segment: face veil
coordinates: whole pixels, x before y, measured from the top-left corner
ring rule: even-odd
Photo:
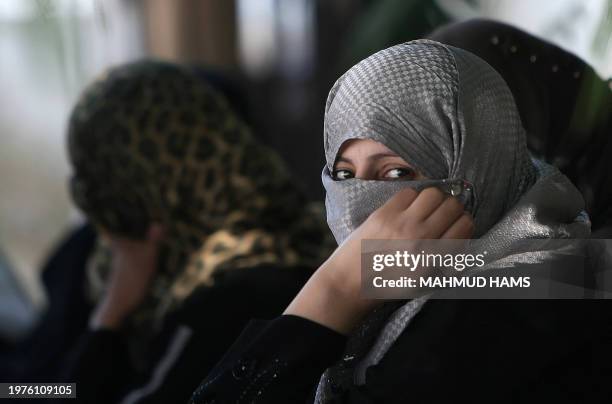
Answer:
[[[465,207],[473,214],[478,248],[489,251],[489,257],[511,268],[513,263],[532,258],[554,256],[555,251],[520,250],[520,242],[528,239],[589,237],[590,225],[581,194],[568,179],[554,167],[531,157],[526,146],[526,134],[510,91],[503,79],[485,62],[469,52],[428,40],[417,40],[382,50],[358,63],[337,80],[330,92],[325,109],[324,142],[326,162],[321,178],[326,190],[327,221],[338,243],[342,243],[367,217],[401,189],[409,187],[419,190],[426,187],[462,183],[470,184]],[[352,384],[363,385],[367,368],[377,364],[431,297],[427,295],[405,302],[389,302],[368,316],[349,339],[344,357],[353,358],[350,364],[341,363],[328,369],[321,377],[316,394],[315,403],[331,402]],[[371,139],[384,144],[427,177],[426,181],[369,181],[358,179],[335,181],[331,175],[342,144],[349,139]],[[573,254],[579,257],[582,251],[563,251],[563,257]]]
[[[330,176],[339,149],[346,140],[357,138],[368,138],[384,144],[432,180],[464,180],[473,185],[471,213],[475,216],[476,234],[481,236],[504,214],[533,183],[536,170],[527,152],[525,133],[511,93],[504,81],[492,68],[475,55],[431,41],[419,40],[396,46],[377,53],[354,66],[337,81],[330,92],[325,109],[324,137],[326,164],[323,174],[323,182],[326,188],[329,224],[340,243],[365,217],[361,211],[358,220],[351,220],[352,212],[339,202],[341,193],[359,200],[360,209],[372,212],[397,191],[406,186],[419,187],[419,183],[378,183],[371,181],[367,185],[361,180],[333,181]]]

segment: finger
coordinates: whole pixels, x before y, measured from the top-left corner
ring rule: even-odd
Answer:
[[[433,213],[425,220],[424,225],[436,236],[433,238],[439,238],[464,214],[464,206],[458,199],[447,195],[445,199]]]
[[[387,210],[399,212],[406,210],[414,201],[419,195],[417,191],[411,188],[407,188],[398,192],[383,205],[383,209]]]
[[[446,194],[436,187],[430,187],[421,191],[417,197],[407,210],[411,217],[418,220],[423,221],[429,217],[444,201],[446,198]]]
[[[443,239],[470,239],[473,235],[475,227],[472,216],[468,212],[464,212],[453,224],[440,238]]]

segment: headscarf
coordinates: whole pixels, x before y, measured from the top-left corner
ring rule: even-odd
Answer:
[[[342,239],[356,227],[342,228],[343,216],[353,215],[351,207],[339,206],[335,199],[355,195],[378,194],[382,203],[404,186],[407,182],[369,182],[365,186],[363,180],[332,181],[330,175],[339,149],[346,140],[357,138],[368,138],[384,144],[430,179],[457,179],[466,180],[473,185],[474,202],[471,208],[475,218],[476,234],[481,235],[500,219],[534,181],[535,169],[527,152],[525,135],[512,95],[506,84],[495,71],[477,57],[459,49],[452,50],[432,41],[419,40],[392,47],[371,56],[353,67],[339,79],[331,89],[326,106],[324,137],[326,164],[322,179],[327,190],[328,221],[333,232]],[[359,201],[358,206],[368,205],[368,201]],[[368,192],[368,187],[376,187],[376,192]]]
[[[256,141],[246,126],[234,113],[224,98],[205,83],[192,69],[158,61],[141,61],[112,69],[87,88],[74,108],[69,124],[68,141],[69,153],[74,172],[70,187],[74,201],[93,223],[109,233],[134,238],[142,238],[151,222],[159,222],[164,228],[164,240],[160,248],[159,267],[148,299],[132,318],[147,331],[187,298],[196,287],[213,285],[216,273],[241,268],[250,268],[265,264],[281,267],[316,267],[329,255],[330,244],[321,209],[307,201],[295,186],[287,168],[276,154]],[[99,299],[105,285],[108,268],[108,251],[102,248],[91,266],[89,286],[94,300]]]
[[[510,90],[497,72],[477,56],[463,50],[428,40],[416,40],[383,50],[358,63],[342,76],[331,89],[326,105],[324,136],[326,163],[322,175],[325,188],[328,223],[339,244],[375,210],[401,189],[408,187],[419,189],[432,185],[432,180],[461,181],[470,185],[470,204],[466,207],[474,216],[475,234],[481,246],[497,254],[502,254],[518,241],[533,238],[587,237],[589,233],[589,223],[583,211],[584,203],[581,195],[566,177],[553,167],[531,158],[526,147],[526,135]],[[401,304],[391,303],[377,310],[363,322],[349,341],[346,358],[351,358],[330,369],[322,376],[315,402],[327,402],[340,389],[329,386],[365,382],[365,370],[380,361],[389,348],[427,301],[425,296]],[[358,179],[335,181],[330,176],[340,147],[346,140],[365,137],[382,143],[420,171],[429,181],[366,181]]]

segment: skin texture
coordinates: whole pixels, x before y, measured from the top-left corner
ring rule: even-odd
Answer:
[[[162,226],[158,224],[152,224],[148,230],[145,240],[135,240],[102,232],[102,237],[106,239],[112,256],[110,281],[103,297],[97,305],[90,320],[90,328],[95,329],[119,329],[126,317],[130,315],[143,301],[146,296],[152,280],[156,274],[159,249],[159,245],[163,239],[164,234]]]
[[[360,296],[361,239],[470,239],[475,228],[471,215],[463,210],[462,204],[455,198],[449,196],[436,188],[427,188],[419,193],[412,189],[406,189],[399,192],[376,211],[343,242],[326,262],[318,268],[284,313],[298,316],[311,320],[344,334],[349,334],[369,312],[384,301],[365,299]],[[339,180],[354,177],[366,180],[425,179],[416,169],[383,145],[372,140],[356,139],[345,143],[338,153],[338,158],[334,167],[334,179]]]

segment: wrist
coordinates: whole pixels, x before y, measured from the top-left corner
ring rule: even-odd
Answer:
[[[322,275],[327,279],[323,281],[325,290],[329,297],[331,303],[329,307],[333,310],[337,310],[342,313],[346,319],[351,321],[346,323],[351,329],[355,326],[369,313],[382,302],[381,300],[371,299],[364,297],[361,292],[361,276],[357,277],[353,277],[343,276],[343,271],[341,267],[343,264],[341,260],[334,262],[330,262],[327,270]]]
[[[105,301],[103,299],[95,309],[90,319],[89,325],[92,330],[106,329],[115,330],[120,329],[123,323],[125,316]]]
[[[379,302],[361,297],[358,283],[343,282],[341,277],[336,274],[341,272],[337,260],[330,260],[319,268],[296,297],[283,314],[291,314],[311,320],[345,335],[350,334],[359,323]]]

